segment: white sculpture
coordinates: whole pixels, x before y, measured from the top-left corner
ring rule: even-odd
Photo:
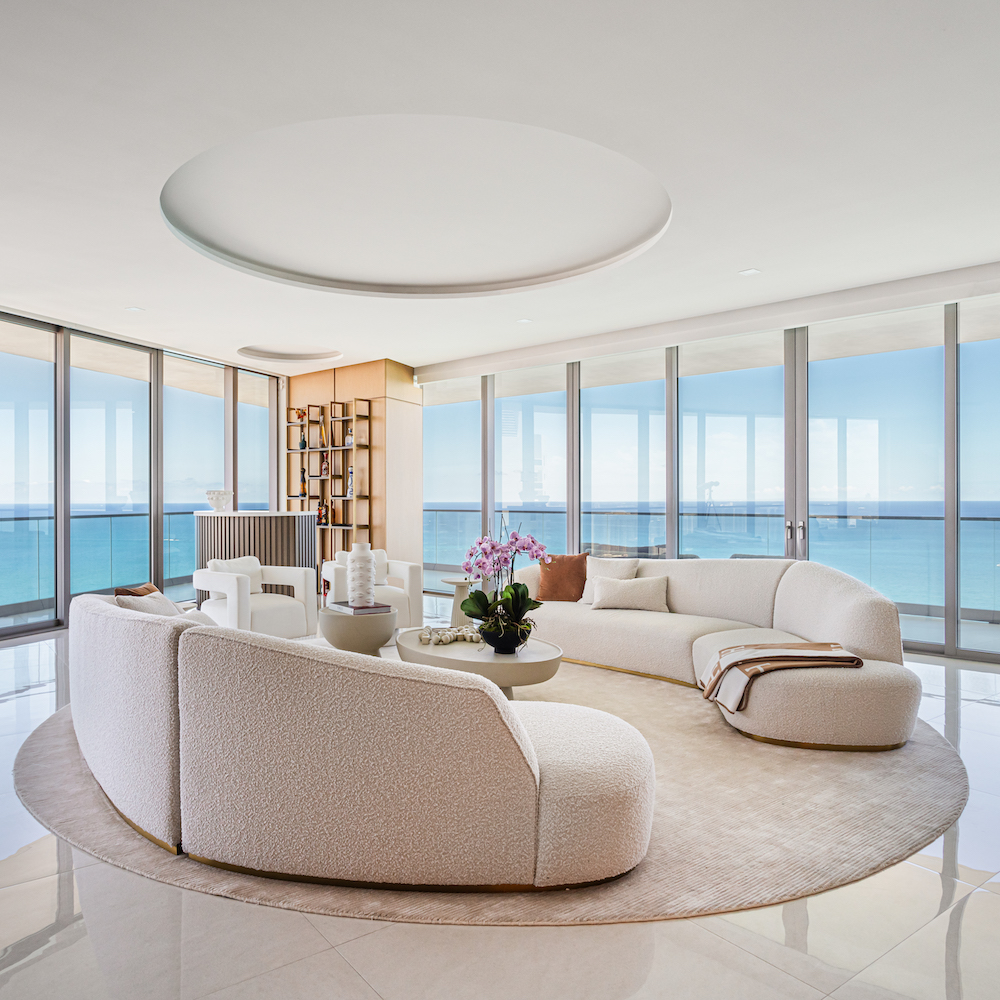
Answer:
[[[369,542],[354,542],[347,561],[348,604],[355,607],[369,607],[375,604],[375,558]]]

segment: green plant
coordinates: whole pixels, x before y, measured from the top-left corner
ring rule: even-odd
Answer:
[[[541,606],[541,602],[531,599],[527,586],[521,583],[513,583],[505,586],[502,592],[489,594],[481,590],[473,591],[461,604],[461,610],[471,618],[480,620],[488,627],[493,627],[503,631],[504,619],[512,625],[525,623],[529,626],[527,632],[535,624],[525,617],[531,611]]]

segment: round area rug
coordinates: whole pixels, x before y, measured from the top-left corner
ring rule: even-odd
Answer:
[[[780,903],[861,879],[908,857],[941,835],[960,815],[968,795],[967,773],[957,752],[923,721],[903,749],[885,752],[829,752],[763,744],[740,735],[694,690],[650,679],[565,663],[550,682],[517,691],[517,698],[576,703],[609,711],[635,725],[649,741],[657,767],[656,804],[649,853],[636,869],[616,881],[587,888],[525,893],[452,893],[352,888],[283,881],[228,872],[165,852],[135,832],[115,812],[86,765],[77,745],[69,708],[56,713],[28,738],[14,763],[14,785],[21,800],[38,821],[76,847],[119,867],[177,886],[249,902],[330,915],[406,922],[481,925],[560,925],[644,921],[709,914]]]

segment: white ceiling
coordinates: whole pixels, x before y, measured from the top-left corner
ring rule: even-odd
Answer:
[[[282,342],[339,348],[347,364],[387,356],[414,366],[740,308],[1000,260],[1000,63],[1000,6],[995,0],[854,2],[620,0],[331,2],[324,0],[19,3],[3,6],[4,54],[0,74],[0,308],[237,363],[240,345]],[[673,220],[663,239],[636,260],[553,287],[477,298],[422,301],[370,298],[283,285],[227,268],[195,252],[171,234],[159,214],[158,195],[169,174],[200,151],[250,132],[317,118],[400,113],[469,116],[535,125],[589,140],[629,157],[658,177],[673,201]],[[763,273],[746,279],[736,272],[753,266]],[[325,367],[312,363],[281,369],[293,372]]]

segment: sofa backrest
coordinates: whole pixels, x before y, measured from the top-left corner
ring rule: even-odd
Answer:
[[[78,743],[91,771],[115,807],[138,827],[169,846],[176,846],[181,840],[179,780],[179,723],[177,701],[177,660],[180,635],[194,624],[175,616],[160,616],[119,608],[112,597],[80,594],[69,605],[69,662],[71,709]]]
[[[771,628],[775,594],[782,577],[791,564],[792,560],[746,559],[684,559],[672,560],[640,559],[636,577],[667,576],[667,602],[671,611],[678,614],[705,616],[743,622],[759,627]]]
[[[775,595],[778,583],[793,560],[761,559],[681,559],[675,560],[639,559],[636,577],[668,577],[667,602],[671,611],[680,614],[712,617],[743,622],[760,627],[771,627]],[[514,572],[516,580],[527,585],[532,597],[537,596],[540,573],[537,562]]]
[[[903,663],[898,610],[891,600],[855,578],[839,571],[815,562],[797,561],[786,572],[778,585],[774,607],[774,628],[790,632],[812,642],[838,642],[861,658]]]
[[[368,656],[224,628],[193,628],[180,641],[181,798],[186,852],[244,868],[292,874],[310,874],[364,882],[446,884],[461,870],[472,884],[533,883],[536,852],[538,764],[529,736],[496,685],[477,675]]]

